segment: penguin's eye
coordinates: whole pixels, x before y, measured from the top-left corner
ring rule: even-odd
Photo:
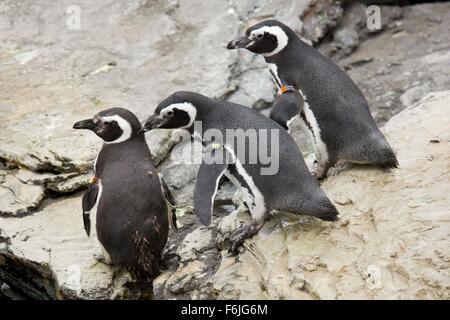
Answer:
[[[260,39],[264,38],[263,37],[263,34],[257,34],[257,38]]]
[[[173,116],[174,113],[173,110],[171,110],[166,113],[168,116]]]
[[[103,124],[107,126],[108,126],[112,123],[109,121],[104,121]]]

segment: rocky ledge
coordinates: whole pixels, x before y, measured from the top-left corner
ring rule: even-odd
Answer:
[[[322,185],[343,215],[339,223],[329,224],[283,214],[273,218],[256,238],[247,242],[239,255],[230,257],[224,249],[228,231],[249,217],[241,209],[238,195],[230,184],[223,184],[217,196],[215,216],[211,229],[201,227],[192,212],[192,194],[197,169],[169,156],[176,142],[171,132],[162,130],[147,133],[147,139],[155,163],[177,198],[180,232],[171,233],[164,257],[164,270],[155,283],[155,298],[369,298],[448,298],[448,252],[444,244],[448,229],[448,124],[444,123],[447,118],[448,92],[432,94],[416,104],[426,93],[447,90],[450,85],[449,24],[450,6],[448,2],[398,6],[392,1],[380,1],[382,29],[370,32],[365,26],[366,15],[364,1],[298,0],[213,1],[214,11],[201,0],[149,1],[79,1],[81,24],[79,29],[68,27],[68,4],[47,0],[41,2],[6,0],[0,4],[0,129],[8,134],[0,135],[0,298],[132,298],[122,287],[129,277],[97,262],[91,257],[97,250],[94,238],[85,237],[80,213],[81,195],[91,175],[91,165],[101,143],[93,134],[71,130],[73,123],[112,106],[128,107],[142,119],[151,113],[158,102],[173,91],[187,89],[247,105],[267,114],[274,97],[273,84],[262,58],[249,53],[224,50],[227,41],[241,33],[249,19],[274,17],[283,21],[347,71],[364,93],[377,123],[381,126],[403,109],[408,108],[387,123],[385,130],[400,159],[401,168],[388,174],[365,166],[338,171]],[[309,161],[311,147],[298,129],[292,133]]]
[[[450,166],[450,137],[448,117],[450,91],[429,94],[391,119],[384,127],[385,134],[398,155],[401,168],[388,172],[365,166],[352,166],[326,179],[322,185],[327,194],[337,206],[341,214],[339,223],[327,223],[309,218],[286,214],[275,215],[254,238],[246,241],[240,253],[235,256],[228,254],[223,242],[230,229],[249,219],[248,214],[242,210],[236,197],[237,209],[223,201],[218,207],[211,228],[201,227],[190,209],[179,210],[180,231],[172,234],[164,255],[165,269],[155,281],[155,298],[199,299],[212,298],[235,299],[394,299],[450,299],[450,250],[448,244],[450,233]],[[49,298],[120,298],[129,297],[122,287],[128,276],[95,261],[93,255],[97,249],[95,239],[85,237],[80,212],[80,196],[76,194],[65,200],[50,203],[37,213],[20,218],[0,218],[0,278],[4,282],[1,289],[4,295],[16,297]]]

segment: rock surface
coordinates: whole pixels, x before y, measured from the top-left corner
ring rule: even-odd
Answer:
[[[348,299],[352,298],[383,299],[450,299],[450,286],[449,215],[450,194],[444,190],[450,190],[450,134],[447,114],[450,103],[450,91],[430,94],[389,121],[384,128],[387,138],[398,154],[400,168],[390,172],[364,166],[356,166],[329,178],[322,185],[326,193],[336,204],[340,212],[340,221],[333,224],[287,214],[279,214],[266,224],[259,234],[246,242],[238,256],[230,256],[222,243],[225,234],[237,224],[248,220],[248,214],[241,208],[229,215],[224,216],[233,206],[217,207],[211,228],[199,227],[197,220],[190,210],[179,211],[180,231],[170,236],[165,255],[166,269],[155,282],[155,298],[294,299]],[[6,282],[5,292],[18,291],[18,295],[35,298],[119,298],[127,296],[120,286],[128,279],[126,274],[113,278],[113,269],[95,262],[92,256],[97,249],[94,237],[87,238],[83,231],[79,195],[74,195],[64,200],[51,203],[35,214],[21,218],[0,218],[0,279]]]
[[[274,86],[262,58],[244,51],[224,50],[227,41],[243,31],[250,19],[274,17],[285,22],[346,70],[362,90],[378,123],[383,124],[395,114],[430,92],[449,88],[450,80],[446,72],[450,65],[448,40],[450,3],[426,4],[402,7],[382,6],[383,29],[375,33],[365,30],[365,11],[361,5],[348,6],[342,11],[340,1],[321,0],[281,1],[214,1],[214,12],[199,1],[91,1],[79,1],[81,29],[70,26],[73,9],[68,2],[41,1],[37,3],[8,0],[0,4],[0,127],[7,134],[0,136],[0,299],[47,298],[133,298],[123,287],[129,275],[94,262],[92,255],[98,251],[94,237],[86,238],[81,217],[81,191],[90,179],[93,159],[101,143],[92,133],[72,130],[73,123],[108,107],[119,106],[130,108],[141,119],[149,115],[160,100],[175,90],[188,89],[251,106],[267,114],[274,97]],[[449,190],[449,144],[447,114],[450,92],[431,95],[391,120],[385,128],[389,140],[399,154],[401,168],[391,174],[360,166],[341,172],[324,182],[324,189],[341,210],[342,220],[334,225],[283,214],[270,221],[257,237],[245,243],[245,250],[236,257],[226,254],[226,237],[231,228],[250,219],[230,183],[223,183],[217,195],[215,215],[210,229],[201,227],[192,212],[192,197],[197,165],[188,165],[175,157],[176,131],[157,130],[146,135],[155,163],[177,199],[180,232],[171,234],[164,255],[165,270],[155,282],[155,299],[251,298],[449,298],[449,252],[444,244],[448,231],[448,196],[441,190]],[[311,146],[296,125],[292,133],[305,155],[311,154]],[[310,155],[306,159],[309,165],[314,160]]]
[[[25,214],[39,206],[45,195],[43,186],[35,185],[28,183],[24,183],[16,176],[5,170],[0,170],[0,199],[2,206],[0,209],[0,215],[21,215]]]
[[[333,35],[337,37],[339,32],[351,30],[358,32],[358,43],[352,44],[353,48],[344,46],[340,49],[333,46],[333,39],[321,43],[318,48],[326,54],[330,55],[342,68],[346,69],[350,76],[358,85],[368,101],[374,118],[380,125],[384,123],[401,110],[417,101],[430,91],[447,90],[450,86],[450,78],[446,70],[450,70],[450,45],[447,39],[450,32],[450,25],[441,22],[450,20],[450,2],[422,4],[402,7],[392,6],[380,6],[381,14],[382,30],[375,33],[369,31],[365,25],[366,17],[364,7],[356,3],[346,10]],[[354,51],[350,56],[343,51]]]

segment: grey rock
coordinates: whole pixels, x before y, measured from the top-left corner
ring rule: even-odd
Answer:
[[[5,299],[14,300],[23,300],[26,298],[23,295],[15,291],[7,284],[0,281],[0,298],[1,300],[3,296]]]
[[[124,3],[103,1],[92,4],[80,4],[82,18],[81,29],[73,31],[66,24],[71,15],[66,14],[67,4],[46,1],[35,4],[30,1],[29,5],[17,6],[14,1],[2,2],[1,20],[6,22],[0,25],[1,62],[2,80],[0,86],[5,94],[1,103],[12,107],[0,109],[1,117],[0,128],[9,132],[7,137],[0,138],[0,157],[34,170],[56,171],[61,172],[84,171],[90,167],[99,147],[98,140],[92,133],[75,131],[71,126],[78,120],[89,117],[103,109],[114,106],[128,107],[141,118],[149,116],[160,100],[175,90],[188,89],[219,97],[224,95],[228,89],[229,67],[235,58],[233,53],[224,49],[223,42],[237,34],[236,17],[228,12],[229,6],[227,2],[217,2],[214,10],[199,10],[202,2],[180,1],[174,6],[164,1],[144,2],[135,0]],[[155,155],[159,153],[154,143],[152,151]],[[23,7],[30,7],[25,15]],[[44,29],[41,21],[46,21]]]
[[[195,179],[199,166],[195,164],[190,164],[176,163],[169,160],[169,161],[162,164],[159,169],[165,181],[168,185],[172,192],[175,198],[177,205],[184,206],[188,205],[193,206],[193,194]]]
[[[9,219],[1,218],[1,228],[0,239],[6,246],[0,249],[0,278],[14,290],[29,298],[38,299],[62,299],[66,298],[97,299],[124,297],[122,289],[113,280],[113,270],[107,266],[97,262],[92,256],[99,251],[94,235],[88,238],[83,231],[83,224],[81,216],[81,199],[79,195],[49,204],[38,213],[18,219]],[[120,277],[116,277],[119,282]]]
[[[85,173],[80,173],[76,172],[68,173],[57,174],[49,173],[39,173],[26,169],[21,169],[13,171],[16,178],[25,184],[30,184],[42,187],[58,193],[70,193],[84,188],[88,185],[89,181],[93,176],[93,171],[88,171]]]
[[[94,176],[93,172],[88,172],[88,173],[77,175],[75,177],[64,180],[60,182],[49,183],[46,187],[51,190],[58,193],[70,193],[76,191],[80,189],[86,188],[89,183],[89,180]]]
[[[367,100],[372,113],[377,123],[382,125],[401,110],[415,101],[421,96],[430,90],[437,91],[446,89],[450,87],[450,79],[445,71],[450,68],[449,43],[445,40],[450,32],[450,27],[443,23],[430,23],[429,17],[432,16],[443,21],[450,18],[450,3],[435,3],[433,4],[423,4],[401,7],[402,15],[394,22],[394,26],[388,28],[384,31],[363,39],[358,46],[358,49],[346,57],[341,57],[337,54],[331,56],[342,68],[346,69],[350,76],[360,88]],[[320,51],[327,53],[327,42],[319,46]],[[401,23],[401,27],[394,27],[397,22]]]
[[[325,36],[327,32],[337,24],[339,18],[342,16],[343,12],[340,1],[325,0],[311,2],[308,8],[300,16],[303,23],[301,34],[304,37],[310,40],[314,43],[316,43]]]
[[[167,268],[154,282],[155,299],[210,299],[216,297],[216,293],[212,290],[211,281],[220,262],[220,255],[215,243],[217,220],[214,216],[210,227],[201,226],[197,218],[193,215],[192,208],[187,208],[187,210],[181,209],[177,209],[177,215],[179,231],[175,233],[171,233],[163,256]]]
[[[348,54],[353,51],[353,49],[357,47],[360,41],[358,31],[352,28],[346,28],[344,29],[340,29],[336,31],[333,35],[333,46],[343,51],[344,54]]]
[[[265,65],[263,65],[253,69],[248,69],[238,76],[239,82],[239,86],[237,90],[226,99],[230,101],[241,104],[245,106],[250,106],[257,110],[265,109],[271,106],[274,100],[275,92],[275,87],[272,78]]]
[[[153,130],[146,134],[146,141],[148,145],[152,155],[152,161],[155,166],[159,165],[165,158],[177,141],[172,138],[172,132],[168,130]]]
[[[39,206],[45,195],[45,189],[41,186],[24,183],[8,171],[0,170],[0,201],[1,205],[0,210],[0,215],[13,216],[20,216],[25,214],[29,211],[35,209]]]
[[[429,92],[429,89],[428,84],[424,83],[426,84],[419,84],[408,89],[400,96],[400,102],[404,105],[402,106],[406,107],[415,103],[416,102],[428,92]]]
[[[229,181],[223,180],[219,186],[218,192],[217,192],[215,200],[215,204],[220,203],[226,204],[230,203],[236,190],[236,187]]]
[[[22,216],[34,212],[43,202],[47,196],[48,190],[60,194],[71,193],[84,188],[88,185],[90,179],[93,175],[92,171],[82,174],[76,172],[59,174],[47,173],[37,173],[27,169],[20,168],[11,170],[0,170],[0,188],[1,186],[0,197],[2,200],[2,206],[0,209],[0,214],[14,216]]]
[[[367,6],[359,2],[353,2],[346,7],[342,16],[336,25],[334,31],[330,40],[322,42],[319,46],[322,51],[333,58],[338,59],[346,56],[355,50],[358,46],[360,42],[367,39],[375,34],[389,30],[397,31],[401,29],[403,13],[403,8],[396,6],[378,6],[380,10],[380,29],[369,29],[367,23]]]
[[[177,250],[177,254],[180,258],[180,261],[183,262],[194,260],[197,258],[198,254],[206,249],[210,249],[213,242],[212,231],[203,226],[196,229],[187,235],[181,243]]]

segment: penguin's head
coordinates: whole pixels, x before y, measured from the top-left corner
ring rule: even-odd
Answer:
[[[244,48],[255,53],[264,55],[265,57],[269,57],[279,53],[288,45],[290,38],[294,32],[287,26],[276,20],[265,20],[255,24],[246,29],[245,36],[238,37],[229,42],[226,49],[233,49]]]
[[[98,136],[103,139],[105,143],[120,143],[128,140],[134,136],[138,135],[141,128],[140,123],[136,116],[128,110],[121,108],[111,108],[97,113],[93,118],[80,121],[74,124],[73,129],[87,129],[93,131]]]
[[[164,128],[169,129],[180,128],[187,129],[191,128],[197,116],[198,111],[195,102],[201,95],[192,92],[184,91],[178,91],[169,96],[160,103],[155,110],[153,115],[146,119],[142,124],[142,130],[145,132],[157,128]]]

